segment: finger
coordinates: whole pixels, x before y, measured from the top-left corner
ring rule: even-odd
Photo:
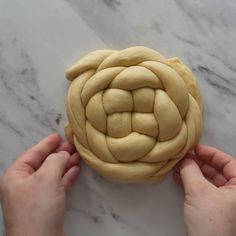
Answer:
[[[62,151],[58,153],[54,153],[50,155],[49,155],[42,165],[38,171],[38,173],[45,175],[46,175],[50,178],[54,179],[58,179],[57,180],[62,178],[64,172],[70,157],[70,155],[68,152]]]
[[[201,170],[204,176],[212,183],[217,187],[224,186],[227,181],[227,179],[222,175],[223,174],[217,171],[219,170],[217,170],[213,167],[207,164],[203,163],[200,167]]]
[[[70,169],[74,166],[77,165],[79,165],[80,161],[80,157],[78,153],[73,153],[70,157],[68,161],[65,169],[63,175]]]
[[[219,173],[215,173],[211,179],[208,180],[217,187],[219,187],[223,186],[228,182],[226,178],[221,174]]]
[[[227,183],[224,185],[227,186],[234,186],[235,188],[236,184],[236,177],[231,178],[228,182],[227,180]]]
[[[225,178],[229,180],[229,179],[234,178],[236,177],[236,163],[235,159],[231,156],[219,150],[212,147],[202,145],[198,145],[200,146],[197,146],[195,151],[198,159],[201,160],[211,166],[217,170],[225,176]]]
[[[57,134],[52,134],[50,135],[28,150],[22,155],[20,157],[16,162],[24,163],[30,166],[34,171],[38,169],[41,165],[42,163],[47,157],[49,155],[58,147],[61,141],[61,139],[59,135]]]
[[[180,169],[182,165],[184,159],[192,159],[196,156],[193,153],[193,151],[191,151],[187,153],[183,160],[176,165],[174,169],[173,176],[173,177],[175,181],[178,186],[183,187],[183,183],[180,175]]]
[[[62,144],[57,148],[55,152],[66,151],[71,154],[72,154],[76,151],[75,147],[71,144],[67,142],[62,142],[64,143],[60,143]]]
[[[206,163],[198,158],[198,156],[193,154],[188,154],[186,158],[189,158],[195,161],[198,165],[202,173],[207,180],[208,180],[217,187],[224,186],[227,181],[227,180],[218,170],[211,166]]]
[[[186,194],[193,194],[196,192],[201,191],[202,188],[208,184],[206,179],[204,177],[199,167],[195,161],[187,158],[182,161],[180,167],[180,173],[181,179],[183,183],[184,189]]]
[[[79,166],[74,166],[68,170],[63,177],[62,182],[62,183],[64,187],[66,192],[68,191],[73,184],[77,178],[79,174]]]
[[[173,172],[173,177],[177,185],[183,187],[183,185],[180,175],[180,173],[176,171]]]
[[[235,160],[231,156],[215,148],[208,146],[202,145],[198,145],[195,150],[196,154],[198,158],[199,159],[207,163],[212,166],[216,169],[220,171],[223,171],[224,166],[228,164],[231,160]]]
[[[176,164],[174,168],[174,172],[176,172],[180,174],[180,169],[183,164],[183,162],[185,159],[189,159],[194,160],[195,156],[195,154],[193,154],[189,152],[190,153],[187,153],[181,161]]]

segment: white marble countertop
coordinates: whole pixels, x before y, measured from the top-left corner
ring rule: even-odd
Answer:
[[[65,109],[65,97],[69,83],[65,80],[64,71],[70,64],[83,55],[95,49],[108,48],[121,49],[133,45],[144,45],[158,50],[168,57],[175,55],[181,57],[186,64],[193,69],[200,83],[205,102],[204,127],[202,143],[213,145],[235,155],[236,151],[236,126],[235,122],[236,112],[236,2],[232,0],[225,1],[219,0],[149,0],[145,1],[137,0],[46,0],[34,1],[0,0],[0,173],[24,150],[52,131],[57,131],[63,135],[63,127],[66,120]],[[159,185],[128,185],[111,183],[98,176],[83,164],[81,176],[69,196],[66,224],[68,235],[73,236],[110,236],[144,236],[180,236],[185,235],[183,220],[183,195],[181,190],[176,187],[172,179],[171,175]],[[3,231],[3,225],[0,229],[1,236]]]

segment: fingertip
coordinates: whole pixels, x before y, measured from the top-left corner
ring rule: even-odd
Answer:
[[[195,173],[201,174],[201,172],[198,165],[196,163],[193,159],[186,158],[188,159],[184,159],[181,163],[180,168],[179,166],[179,171],[180,177],[184,180],[189,178],[194,174],[192,173],[197,174]]]
[[[184,165],[188,164],[189,161],[185,161],[190,159],[190,162],[195,159],[195,155],[193,154],[187,153],[181,161],[177,163],[177,165],[175,167],[175,171],[179,172],[180,168]]]
[[[41,144],[41,148],[43,148],[43,146],[45,147],[46,145],[49,150],[49,147],[52,151],[56,150],[60,144],[61,143],[61,139],[60,135],[56,133],[53,133],[51,134],[43,139],[43,140],[38,143]],[[53,148],[54,150],[52,150]]]
[[[60,142],[61,140],[61,136],[57,133],[53,133],[49,135],[45,138],[55,141],[53,142]]]
[[[68,163],[67,170],[71,168],[71,167],[75,165],[79,165],[80,161],[80,157],[78,153],[73,153],[70,158],[69,162]]]
[[[69,190],[78,177],[80,172],[80,168],[77,164],[76,166],[70,167],[72,168],[68,170],[63,177],[62,182],[64,186],[66,193]]]
[[[187,155],[183,158],[185,159],[183,159],[179,162],[177,163],[174,169],[175,172],[180,173],[181,167],[182,169],[184,165],[187,165],[187,163],[185,163],[189,161],[187,161],[185,161],[191,157],[188,155]]]
[[[63,142],[56,151],[56,152],[65,151],[70,152],[68,153],[73,154],[76,150],[74,146],[75,145],[73,145],[66,141],[67,142]]]
[[[184,159],[180,168],[180,176],[183,183],[183,186],[186,194],[193,194],[203,191],[201,190],[206,188],[208,182],[203,175],[203,174],[200,168],[196,162],[192,159]]]
[[[72,167],[65,173],[64,177],[65,176],[68,174],[71,176],[69,177],[73,177],[73,179],[78,177],[79,171],[80,171],[80,167],[77,165],[76,165]]]
[[[214,153],[217,149],[213,147],[199,144],[195,147],[195,153],[200,156],[202,155],[206,155],[206,154],[208,155]]]
[[[77,165],[76,165],[72,167],[71,170],[75,175],[78,175],[80,170],[80,167]]]
[[[179,166],[180,171],[184,168],[185,168],[193,164],[194,164],[194,162],[192,158],[186,158],[182,160],[180,164],[180,168]]]

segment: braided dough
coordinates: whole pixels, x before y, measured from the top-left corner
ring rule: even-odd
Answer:
[[[197,82],[192,72],[177,58],[167,59],[155,50],[139,46],[119,51],[109,50],[100,50],[90,53],[68,69],[66,73],[67,78],[72,82],[68,92],[67,107],[68,123],[65,128],[66,135],[69,141],[74,144],[85,162],[100,174],[108,179],[119,182],[156,182],[161,180],[185,154],[199,142],[202,126],[202,100]]]

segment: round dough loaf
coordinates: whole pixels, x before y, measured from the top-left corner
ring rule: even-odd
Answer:
[[[72,82],[68,91],[67,102],[67,108],[68,122],[65,128],[66,135],[69,141],[74,144],[85,162],[100,174],[110,180],[127,183],[136,182],[159,182],[187,152],[199,142],[202,128],[202,100],[197,82],[192,72],[177,58],[167,59],[156,51],[142,46],[126,48],[120,51],[108,50],[100,50],[90,53],[68,69],[66,73],[67,78]]]

